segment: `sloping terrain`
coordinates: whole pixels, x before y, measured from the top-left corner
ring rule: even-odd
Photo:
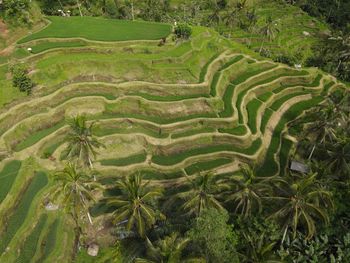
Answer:
[[[209,29],[196,27],[190,41],[174,42],[168,39],[164,45],[159,45],[159,41],[98,42],[87,40],[46,38],[42,34],[40,40],[30,37],[18,44],[17,49],[33,48],[34,53],[21,60],[31,68],[30,75],[37,85],[32,95],[14,100],[0,109],[0,149],[2,160],[0,170],[0,197],[3,201],[0,206],[1,233],[0,250],[0,262],[25,262],[29,258],[34,262],[67,262],[72,252],[73,232],[61,211],[47,211],[44,205],[53,182],[49,172],[61,167],[61,154],[65,144],[63,139],[68,127],[65,121],[76,114],[86,114],[89,120],[96,122],[95,133],[107,147],[100,151],[94,167],[101,172],[99,180],[107,187],[120,177],[142,170],[144,177],[154,183],[168,187],[180,184],[188,176],[196,176],[198,171],[210,171],[220,174],[228,174],[237,170],[240,162],[257,163],[260,176],[271,176],[284,171],[287,163],[287,155],[293,145],[293,139],[285,128],[288,123],[316,104],[321,103],[331,90],[343,85],[330,76],[315,69],[296,70],[287,66],[262,59],[239,44],[233,44]],[[4,64],[0,72],[1,78],[6,79],[8,65]],[[82,45],[70,45],[77,42],[81,41]]]

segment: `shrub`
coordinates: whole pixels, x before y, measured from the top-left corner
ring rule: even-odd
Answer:
[[[105,3],[105,9],[107,14],[111,17],[116,17],[118,14],[118,9],[116,4],[114,0],[106,0]]]
[[[5,0],[4,2],[3,0],[3,5],[5,17],[6,20],[11,20],[11,22],[18,23],[24,23],[28,24],[31,22],[29,16],[29,10],[30,6],[29,4],[29,0]]]
[[[12,80],[13,86],[17,88],[22,92],[27,92],[27,94],[30,94],[34,85],[34,84],[28,75],[28,69],[22,65],[15,65],[10,68],[10,70],[12,74]]]
[[[177,26],[176,27],[174,32],[177,38],[188,39],[192,34],[192,30],[190,26],[186,24],[181,24]]]

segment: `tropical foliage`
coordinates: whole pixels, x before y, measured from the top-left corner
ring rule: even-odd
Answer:
[[[93,168],[93,160],[97,154],[97,149],[103,147],[103,144],[99,142],[97,138],[93,134],[93,128],[94,122],[88,124],[86,116],[82,115],[78,115],[67,122],[70,126],[70,130],[66,137],[67,145],[64,154],[65,158],[74,159],[78,161],[82,164],[91,168]]]
[[[140,237],[145,238],[148,230],[154,226],[159,219],[164,219],[164,216],[155,208],[155,200],[160,197],[162,193],[160,189],[149,187],[149,183],[142,180],[142,176],[140,174],[136,174],[125,179],[117,183],[116,188],[120,191],[118,195],[111,197],[107,199],[107,204],[115,209],[114,214],[114,222],[117,224],[125,224],[127,230],[136,231]]]
[[[198,216],[206,209],[210,208],[214,208],[220,210],[224,209],[220,202],[217,199],[217,195],[226,185],[217,181],[214,175],[209,173],[203,173],[205,174],[200,174],[194,179],[188,179],[187,185],[188,187],[188,191],[182,192],[176,195],[175,198],[181,198],[184,202],[182,206],[183,211],[187,212],[188,214]]]

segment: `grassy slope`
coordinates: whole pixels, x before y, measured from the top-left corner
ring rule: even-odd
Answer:
[[[237,86],[276,64],[266,65],[262,68],[250,58],[241,72],[229,71],[233,78],[228,81],[227,86],[221,88],[219,78],[220,74],[231,67],[235,69],[233,62],[237,62],[243,58],[239,55],[220,63],[213,68],[216,73],[213,84],[208,86],[206,95],[196,90],[195,96],[191,92],[192,87],[183,88],[179,85],[174,89],[162,87],[162,92],[157,94],[155,87],[130,90],[112,87],[108,90],[103,90],[103,84],[99,83],[95,88],[101,90],[92,92],[83,89],[78,93],[62,93],[47,104],[43,103],[32,108],[24,107],[22,111],[14,112],[10,119],[19,116],[23,118],[57,108],[73,99],[75,102],[64,106],[67,112],[62,112],[62,116],[68,112],[81,109],[88,112],[94,106],[100,104],[100,99],[94,99],[94,105],[90,102],[85,106],[83,100],[77,101],[76,98],[93,94],[107,99],[107,103],[102,103],[105,114],[92,115],[91,119],[124,117],[131,118],[138,118],[154,122],[146,125],[128,120],[124,125],[96,125],[97,136],[115,136],[120,140],[109,148],[113,150],[101,159],[101,164],[109,169],[113,169],[144,162],[147,154],[151,154],[153,163],[164,167],[174,165],[186,160],[184,167],[167,169],[165,172],[154,169],[144,173],[147,180],[171,180],[184,179],[185,174],[194,175],[199,171],[206,171],[229,165],[232,161],[232,155],[202,157],[203,154],[217,154],[224,151],[253,155],[262,147],[261,138],[253,139],[248,136],[246,147],[236,145],[236,136],[228,137],[227,134],[238,135],[248,134],[248,126],[253,132],[264,131],[269,117],[263,118],[263,126],[258,128],[255,121],[260,104],[267,102],[274,92],[263,90],[259,97],[263,102],[254,99],[250,104],[243,105],[248,90],[258,84],[264,84],[272,81],[277,77],[268,75],[242,88],[236,94],[240,104],[247,107],[242,110],[246,110],[249,117],[248,122],[240,125],[233,121],[227,124],[214,124],[222,118],[231,118],[233,114],[237,114],[230,103],[234,105],[238,102],[231,100]],[[33,76],[47,94],[63,87],[59,85],[78,76],[91,74],[116,77],[118,81],[143,80],[165,83],[184,83],[197,83],[205,80],[206,74],[212,63],[225,49],[229,49],[234,53],[250,54],[253,58],[260,58],[240,45],[230,43],[214,35],[207,36],[206,28],[194,28],[194,35],[192,41],[172,46],[157,47],[144,44],[134,45],[132,53],[116,47],[111,54],[98,45],[98,50],[93,49],[86,51],[77,49],[73,51],[69,49],[72,45],[59,43],[38,45],[38,52],[61,46],[62,50],[49,52],[31,60],[31,65],[35,70]],[[182,111],[179,117],[173,118],[166,113],[152,115],[149,105],[155,105],[159,108],[166,107],[157,102],[177,104],[184,108],[188,99],[191,99],[189,110],[198,97],[208,99],[207,104],[213,103],[214,98],[209,96],[211,86],[211,95],[223,94],[222,107],[212,114],[192,114]],[[291,108],[290,114],[285,114],[275,130],[271,145],[264,145],[268,150],[268,155],[263,166],[266,171],[276,172],[277,165],[274,158],[281,147],[278,161],[284,167],[286,163],[286,155],[292,145],[281,138],[285,124],[303,111],[302,106]],[[27,214],[30,204],[37,190],[29,187],[11,217],[11,222],[0,243],[0,248],[4,249],[23,222]],[[32,127],[20,126],[21,133],[13,133],[12,139],[18,139],[18,134],[26,134],[25,139],[18,144],[16,150],[25,150],[43,140],[61,126],[46,127],[42,130],[34,128],[37,124],[33,120]],[[48,260],[62,250],[68,251],[66,247],[56,249],[60,237],[56,237],[57,221],[45,235],[56,238],[55,242],[48,242],[47,249],[43,248],[43,257]],[[141,151],[133,150],[134,141],[124,141],[123,135],[129,135],[134,133],[149,135],[152,139],[143,139],[140,144],[144,147]],[[26,243],[30,242],[33,247],[38,243],[38,236],[43,225],[38,224],[30,233],[26,233]],[[44,150],[50,154],[54,152],[62,142],[62,137],[56,137],[49,140]],[[133,104],[129,101],[119,104],[112,101],[126,94],[138,96],[150,101],[139,100]],[[176,146],[180,145],[184,148],[168,152],[157,151],[157,146],[169,144],[169,139]],[[42,31],[30,36],[25,41],[35,38],[48,37],[51,31],[50,26]],[[117,156],[121,144],[125,144],[131,155],[122,159]],[[285,96],[271,104],[275,111],[292,96]],[[226,133],[221,142],[202,133]],[[78,36],[73,27],[68,25],[69,31],[60,33],[65,37]],[[184,120],[194,121],[199,117],[211,117],[194,125],[190,123],[184,126]],[[4,131],[22,121],[19,119],[10,124],[5,122],[0,124]],[[95,28],[95,32],[104,38],[117,37],[120,31],[111,36]],[[82,28],[81,18],[60,19],[66,23],[76,19],[75,24]],[[119,174],[110,172],[108,179],[114,182]],[[32,257],[32,251],[23,251],[23,258]],[[129,113],[121,114],[125,109],[136,110],[134,114]],[[162,124],[175,122],[180,122],[170,128]],[[186,137],[202,135],[203,141]],[[128,79],[122,78],[129,73],[136,74]],[[59,30],[67,26],[58,21]],[[107,144],[114,143],[113,139],[106,139]],[[90,32],[79,32],[87,37]],[[186,161],[195,155],[194,161]],[[295,75],[288,71],[285,76]],[[99,18],[85,18],[92,21]],[[111,30],[108,25],[103,30]],[[158,27],[159,35],[163,29]],[[238,114],[243,118],[240,108]],[[90,84],[84,83],[84,89]],[[16,191],[13,195],[18,195],[20,191]],[[37,97],[44,94],[37,92]],[[216,89],[225,90],[221,93]],[[130,28],[130,23],[124,29]],[[273,111],[267,107],[267,112]],[[41,107],[41,111],[34,111]]]
[[[155,40],[160,39],[169,35],[171,31],[171,26],[166,24],[154,23],[149,23],[138,21],[132,22],[132,21],[108,19],[89,17],[48,17],[51,22],[49,26],[38,32],[28,36],[20,40],[19,43],[24,43],[32,40],[46,38],[76,38],[78,37],[91,40],[102,41],[116,41],[139,40]]]

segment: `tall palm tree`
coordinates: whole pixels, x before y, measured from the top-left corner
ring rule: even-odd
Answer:
[[[185,201],[181,208],[188,212],[188,214],[194,214],[195,216],[199,216],[201,212],[205,209],[211,208],[215,208],[219,210],[223,210],[224,208],[217,199],[217,196],[219,192],[228,187],[227,184],[222,183],[217,181],[214,174],[206,173],[203,174],[199,173],[196,179],[188,179],[187,185],[189,190],[185,192],[180,193],[174,196],[174,198],[179,198]]]
[[[199,259],[187,259],[182,256],[182,253],[188,244],[190,240],[187,238],[180,238],[177,233],[173,233],[169,236],[168,236],[161,240],[157,241],[155,245],[147,238],[146,240],[147,248],[147,258],[145,259],[138,258],[134,261],[137,263],[157,263],[162,262],[167,263],[194,262],[205,262]]]
[[[67,147],[64,152],[66,157],[70,159],[76,159],[82,162],[83,165],[90,166],[91,169],[93,169],[93,164],[92,162],[94,158],[96,158],[97,153],[96,149],[103,147],[103,144],[99,142],[93,134],[92,130],[94,123],[91,123],[89,126],[87,123],[86,116],[82,115],[78,115],[69,121],[70,130],[66,137],[66,140],[68,143]]]
[[[245,239],[247,244],[245,248],[246,252],[243,254],[241,256],[244,262],[261,263],[280,263],[280,260],[276,259],[276,255],[274,255],[274,250],[277,243],[278,242],[270,240],[268,234],[264,232],[257,234],[246,233],[244,230],[242,233],[243,238]]]
[[[326,223],[329,223],[329,217],[327,211],[329,208],[333,208],[333,204],[331,194],[316,178],[317,174],[311,174],[301,177],[294,176],[291,180],[280,179],[274,186],[275,190],[275,196],[267,198],[271,200],[277,201],[278,209],[271,216],[271,218],[277,218],[283,225],[284,233],[282,243],[290,227],[295,239],[298,227],[304,227],[307,231],[307,238],[312,238],[316,231],[316,220],[320,220]]]
[[[340,178],[344,175],[350,175],[350,141],[349,137],[344,139],[339,139],[336,143],[330,144],[332,143],[328,143],[326,146],[327,152],[327,157],[325,162],[327,163],[330,172],[335,174]]]
[[[255,170],[251,166],[247,165],[241,165],[241,173],[236,180],[236,178],[231,179],[234,183],[232,189],[228,193],[227,201],[233,201],[235,208],[235,212],[240,214],[245,217],[251,216],[252,212],[255,211],[261,212],[262,208],[262,198],[270,189],[269,178],[258,178],[255,173]]]
[[[82,234],[81,223],[82,215],[86,214],[90,224],[92,224],[92,220],[88,210],[90,202],[95,200],[92,194],[92,190],[100,186],[92,181],[92,177],[87,173],[83,172],[82,170],[78,170],[77,165],[72,163],[68,162],[65,166],[63,170],[57,171],[54,175],[54,179],[56,183],[55,189],[52,193],[52,198],[58,201],[72,217],[75,223],[76,242],[76,246],[79,240],[79,236]]]
[[[127,222],[126,226],[129,231],[135,229],[140,237],[144,238],[147,230],[154,226],[158,218],[165,218],[162,214],[157,211],[154,202],[162,193],[159,188],[149,187],[149,182],[144,183],[141,175],[137,174],[138,175],[133,175],[117,183],[117,188],[120,192],[120,194],[107,199],[107,205],[111,207],[115,208],[114,214],[114,222],[117,223]]]
[[[303,125],[303,131],[301,134],[301,138],[304,143],[305,148],[310,148],[309,161],[313,156],[315,151],[319,150],[322,155],[327,144],[331,145],[337,142],[339,138],[338,137],[347,131],[348,125],[349,124],[348,117],[342,108],[342,104],[340,100],[333,96],[329,96],[325,103],[320,105],[316,107],[310,111],[304,116],[296,120],[292,125]]]
[[[263,36],[264,37],[262,42],[261,45],[259,53],[261,53],[263,46],[263,45],[266,40],[273,41],[271,40],[275,39],[276,35],[279,31],[279,30],[277,27],[277,23],[274,21],[273,21],[271,16],[270,16],[268,17],[267,18],[265,24],[260,30],[260,32]]]
[[[208,23],[209,25],[211,24],[216,25],[220,24],[221,20],[222,20],[220,12],[221,10],[217,2],[217,1],[210,0],[209,2],[208,0],[209,10],[211,10],[212,11],[207,18]]]

